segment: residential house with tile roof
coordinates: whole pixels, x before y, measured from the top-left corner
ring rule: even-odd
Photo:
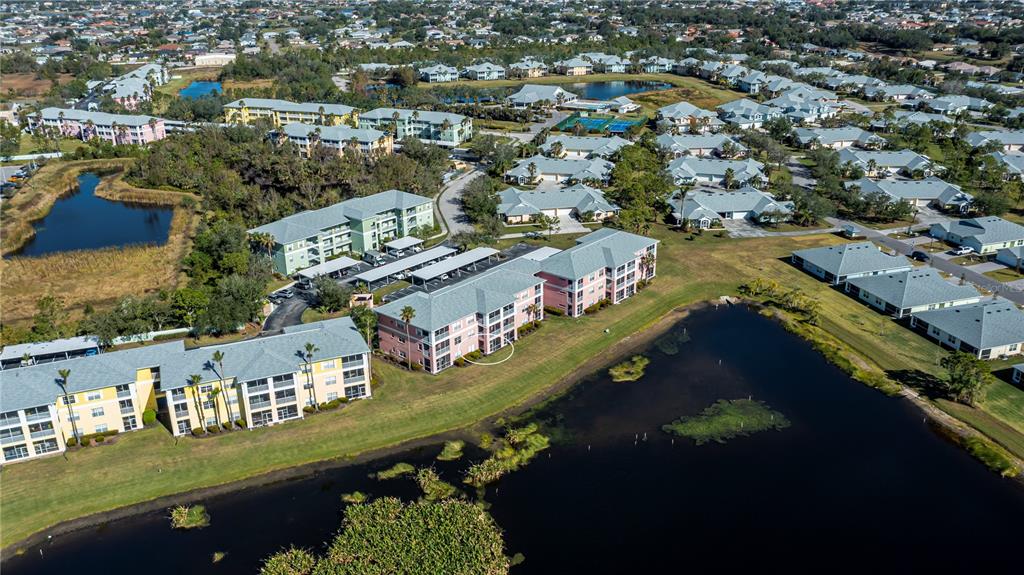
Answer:
[[[713,132],[718,130],[725,125],[715,113],[698,107],[688,102],[682,101],[658,109],[656,119],[658,124],[678,133],[686,132],[695,134]]]
[[[909,176],[919,173],[928,176],[937,168],[930,159],[909,149],[894,151],[872,151],[847,148],[840,150],[838,156],[839,164],[844,165],[849,163],[862,169],[867,176],[890,176],[898,174],[903,174]]]
[[[885,146],[887,142],[884,138],[854,126],[846,126],[834,128],[814,128],[798,127],[794,129],[794,136],[800,145],[806,147],[817,147],[828,148],[837,150],[854,146],[867,150],[878,149]]]
[[[629,141],[618,136],[598,137],[588,136],[550,135],[539,148],[547,156],[574,159],[609,158],[625,146],[630,145]],[[561,154],[554,154],[555,150],[561,150]]]
[[[666,133],[657,136],[656,141],[659,148],[667,155],[673,158],[677,158],[685,156],[708,157],[719,157],[725,159],[746,155],[747,147],[725,134],[683,134],[675,135]]]

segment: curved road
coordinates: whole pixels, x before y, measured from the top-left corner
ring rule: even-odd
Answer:
[[[473,169],[453,179],[443,187],[437,198],[437,205],[449,235],[461,232],[472,232],[474,228],[462,211],[461,204],[461,195],[466,186],[471,182],[485,173],[480,167],[474,167]]]

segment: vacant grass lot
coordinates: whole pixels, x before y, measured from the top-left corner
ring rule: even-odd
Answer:
[[[657,225],[651,235],[661,240],[657,280],[628,302],[582,319],[549,318],[539,331],[518,343],[515,358],[499,367],[452,368],[438,376],[407,372],[378,360],[373,369],[378,382],[372,399],[356,402],[343,409],[274,428],[230,434],[212,439],[175,441],[160,427],[118,437],[116,444],[68,453],[69,461],[56,457],[6,467],[0,501],[5,514],[0,533],[6,545],[61,521],[193,489],[217,485],[300,464],[346,456],[471,425],[540,395],[584,364],[599,369],[593,360],[616,361],[613,345],[652,325],[679,306],[735,292],[739,284],[759,275],[814,294],[822,304],[822,326],[860,353],[865,369],[920,369],[937,374],[938,347],[782,261],[792,250],[839,242],[831,235],[733,240],[708,234],[694,239]],[[992,397],[992,406],[1024,404],[1024,393],[1013,387]],[[46,489],[39,489],[39,477],[47,477]],[[1020,417],[1010,410],[999,417]],[[969,414],[982,416],[986,413],[968,409]],[[559,244],[572,238],[556,236]]]

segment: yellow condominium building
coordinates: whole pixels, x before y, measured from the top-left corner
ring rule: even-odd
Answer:
[[[354,108],[341,104],[319,103],[297,103],[284,100],[255,98],[245,98],[223,105],[226,121],[230,123],[250,124],[262,119],[269,120],[276,128],[292,123],[305,123],[332,126],[344,124],[356,124],[357,116]]]
[[[186,350],[180,341],[8,369],[0,371],[0,442],[3,463],[63,452],[69,442],[97,434],[132,431],[141,427],[145,411],[152,410],[174,436],[191,434],[194,429],[235,424],[250,429],[303,418],[304,407],[371,396],[369,348],[348,317],[286,328],[281,334],[228,344]]]

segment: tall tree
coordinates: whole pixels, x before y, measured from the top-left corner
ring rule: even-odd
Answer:
[[[320,351],[318,347],[314,344],[310,342],[307,342],[304,347],[304,357],[306,364],[307,385],[309,392],[309,404],[315,408],[313,409],[318,409],[318,404],[315,392],[313,377],[313,362],[314,354]]]
[[[68,393],[67,389],[68,381],[71,372],[70,369],[60,369],[58,373],[60,377],[57,384],[61,387],[63,399],[68,411],[69,420],[72,426],[74,436],[77,441],[80,437],[73,410],[71,406],[72,404],[71,397]]]
[[[942,358],[940,365],[947,370],[947,376],[942,382],[943,388],[950,398],[958,402],[973,405],[982,389],[991,382],[992,375],[986,362],[969,353],[959,351],[955,351]]]
[[[414,308],[408,305],[403,307],[400,313],[400,318],[405,323],[407,352],[407,364],[409,369],[412,370],[411,343],[411,321],[416,317],[416,312]]]

